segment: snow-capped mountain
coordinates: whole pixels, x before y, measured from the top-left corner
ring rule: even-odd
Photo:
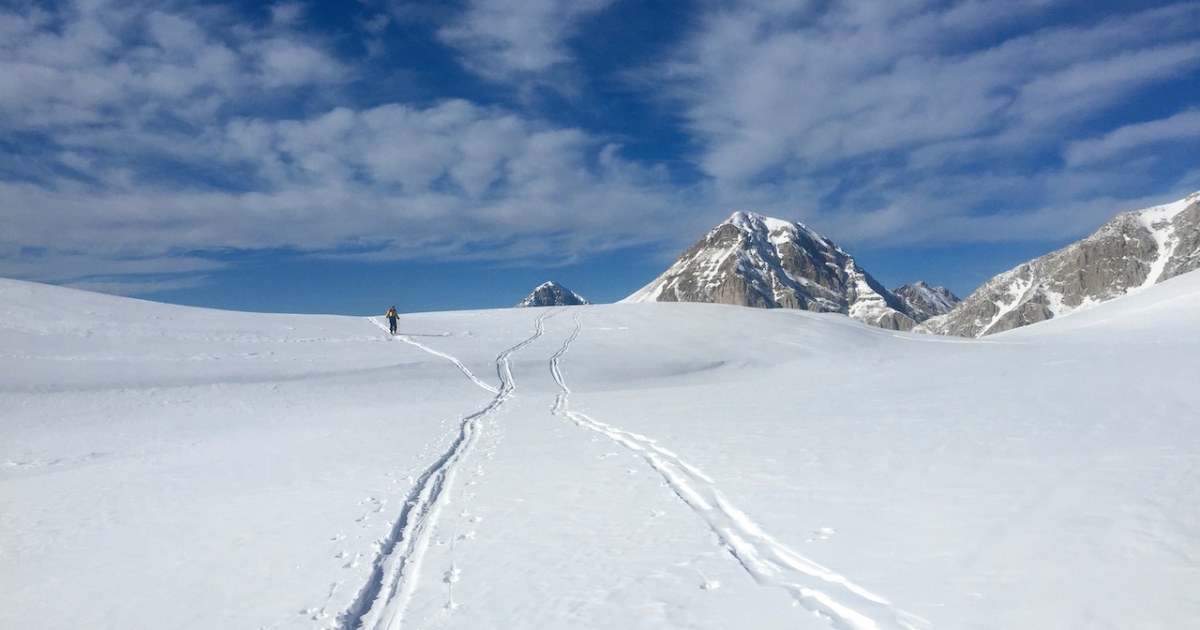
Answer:
[[[523,307],[566,306],[590,304],[590,302],[557,282],[550,281],[544,283],[533,290],[528,296],[515,306]]]
[[[910,330],[917,322],[906,303],[888,290],[855,263],[854,259],[831,241],[800,223],[770,218],[749,212],[737,212],[689,248],[660,276],[621,302],[705,302],[767,308],[789,308],[820,312],[839,312],[870,324],[893,330]]]
[[[949,313],[923,322],[916,331],[971,337],[977,337],[1047,320],[1136,291],[1200,267],[1200,191],[1173,203],[1118,215],[1087,238],[998,275],[987,282]]]
[[[909,312],[918,322],[950,312],[962,300],[948,289],[941,287],[932,287],[923,281],[919,281],[915,283],[906,284],[894,290],[894,294],[905,302],[909,308]]]

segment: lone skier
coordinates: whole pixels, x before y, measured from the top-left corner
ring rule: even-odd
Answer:
[[[398,314],[394,306],[390,307],[385,315],[389,322],[390,334],[394,335],[397,334],[397,326]]]

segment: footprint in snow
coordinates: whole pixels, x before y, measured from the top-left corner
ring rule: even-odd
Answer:
[[[813,538],[807,539],[807,542],[812,542],[818,540],[825,540],[835,533],[834,528],[823,527],[813,531]]]

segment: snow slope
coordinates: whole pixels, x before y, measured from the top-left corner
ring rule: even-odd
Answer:
[[[402,315],[400,337],[389,337],[376,318],[244,314],[175,307],[0,279],[0,628],[943,628],[1186,628],[1200,619],[1200,391],[1199,273],[1191,273],[1092,309],[979,341],[883,331],[834,314],[666,303]]]

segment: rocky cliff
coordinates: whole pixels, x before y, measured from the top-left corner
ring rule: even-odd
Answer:
[[[660,276],[621,302],[706,302],[766,308],[790,308],[821,312],[843,313],[870,324],[894,330],[910,330],[917,322],[906,303],[883,286],[855,263],[854,259],[831,241],[801,224],[774,219],[747,212],[737,212],[690,247]]]
[[[1173,203],[1118,215],[1087,238],[1010,270],[991,279],[947,314],[929,319],[916,327],[915,331],[971,337],[977,337],[1043,321],[1135,291],[1200,267],[1200,196],[1199,192]]]
[[[933,287],[922,281],[908,284],[893,290],[894,294],[906,303],[908,307],[908,312],[919,322],[948,313],[962,300],[945,287]]]

